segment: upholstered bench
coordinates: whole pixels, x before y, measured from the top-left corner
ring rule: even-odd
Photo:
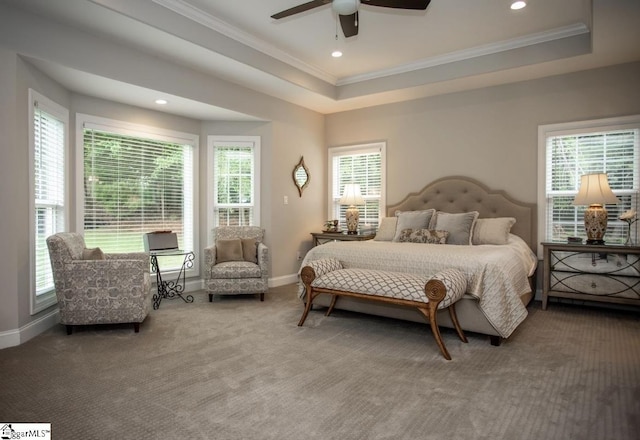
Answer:
[[[302,326],[312,306],[314,298],[320,294],[328,294],[333,296],[325,316],[330,315],[339,296],[348,296],[379,301],[417,308],[429,321],[433,335],[442,354],[447,360],[451,359],[441,337],[437,323],[437,310],[447,308],[458,335],[463,342],[467,340],[459,324],[455,311],[455,303],[464,295],[467,285],[465,275],[455,269],[446,269],[431,277],[388,271],[346,268],[336,258],[326,258],[311,262],[301,270],[301,278],[305,288],[305,309],[297,326]]]

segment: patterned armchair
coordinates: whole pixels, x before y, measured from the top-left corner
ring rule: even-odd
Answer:
[[[86,249],[84,238],[80,233],[63,232],[55,234],[47,238],[47,242],[53,273],[56,294],[58,301],[61,323],[67,327],[67,334],[71,334],[74,325],[133,323],[135,332],[139,332],[139,325],[150,311],[151,301],[149,266],[149,256],[145,253],[104,254],[98,249]]]
[[[214,295],[260,294],[260,300],[264,301],[264,294],[268,289],[268,264],[269,252],[268,248],[263,242],[264,230],[259,227],[249,226],[221,226],[213,229],[213,244],[205,249],[205,287],[211,303]],[[242,251],[236,252],[239,240]]]

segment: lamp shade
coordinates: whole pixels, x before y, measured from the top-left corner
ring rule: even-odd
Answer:
[[[595,204],[599,205],[610,204],[617,204],[619,201],[612,191],[609,185],[607,175],[606,173],[596,173],[594,174],[586,174],[581,176],[581,182],[579,191],[573,202],[574,205],[590,205]]]
[[[360,190],[360,186],[357,184],[345,184],[343,194],[339,202],[342,205],[361,205],[366,204],[361,194]]]

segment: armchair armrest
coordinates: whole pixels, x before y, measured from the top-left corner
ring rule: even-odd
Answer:
[[[215,264],[216,258],[216,245],[214,244],[204,249],[205,263],[205,279],[211,279],[211,270]]]
[[[258,263],[261,269],[263,276],[266,276],[268,272],[268,262],[269,250],[267,246],[263,243],[258,243],[257,251]]]

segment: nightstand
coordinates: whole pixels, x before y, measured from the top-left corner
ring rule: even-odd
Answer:
[[[544,251],[543,298],[542,310],[546,310],[549,297],[555,297],[623,304],[629,304],[640,305],[640,247],[636,246],[614,245],[598,245],[555,243],[542,243]]]
[[[376,234],[371,232],[354,234],[348,234],[345,232],[312,232],[311,234],[313,237],[314,246],[332,241],[362,241],[369,240],[374,238]]]

